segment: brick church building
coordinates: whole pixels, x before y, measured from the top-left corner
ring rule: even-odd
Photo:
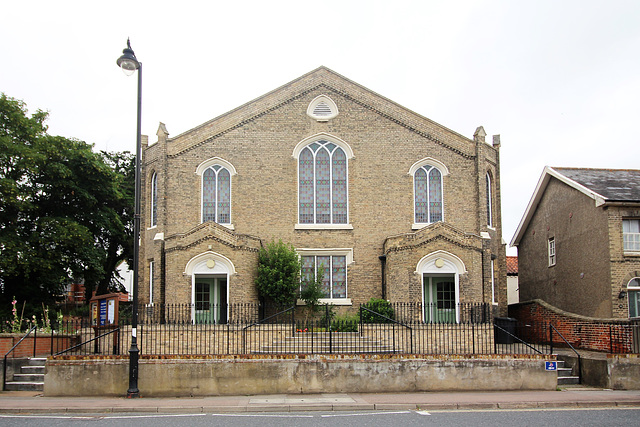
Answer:
[[[457,303],[492,303],[496,315],[507,314],[505,245],[502,240],[500,198],[499,135],[487,144],[483,127],[479,127],[471,139],[446,128],[322,66],[273,91],[175,137],[170,137],[164,124],[160,124],[154,144],[143,138],[142,177],[142,222],[140,258],[140,299],[146,303],[188,303],[197,306],[259,301],[255,283],[259,247],[274,239],[293,244],[301,257],[304,274],[312,274],[320,264],[325,267],[324,287],[326,303],[354,308],[374,297],[397,302],[421,302],[434,307],[421,313],[426,322],[435,314],[431,310],[448,310],[455,322]],[[224,319],[226,313],[217,313],[217,320]]]

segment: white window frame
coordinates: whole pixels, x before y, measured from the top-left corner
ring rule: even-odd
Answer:
[[[349,266],[354,263],[353,256],[353,248],[300,248],[296,250],[300,258],[311,256],[345,256],[345,265],[346,269],[345,276],[346,286],[345,286],[347,298],[333,298],[331,295],[330,298],[322,298],[318,300],[323,304],[340,305],[352,305],[352,301],[349,297]],[[297,305],[304,305],[304,301],[298,300]]]
[[[293,229],[314,229],[318,230],[327,229],[346,229],[350,230],[354,228],[350,222],[349,183],[349,174],[350,160],[354,158],[353,152],[350,146],[343,140],[332,135],[324,133],[319,133],[300,141],[294,148],[292,156],[296,160],[297,166],[297,173],[296,180],[297,186],[296,190],[297,194],[297,214],[296,223]],[[347,222],[343,224],[337,224],[331,223],[327,224],[309,223],[300,223],[300,188],[299,184],[300,176],[300,168],[299,157],[302,152],[308,145],[321,140],[329,142],[334,144],[342,149],[346,157],[346,176],[347,210]],[[331,216],[333,219],[333,206],[331,206]]]
[[[492,304],[497,306],[498,302],[496,301],[495,286],[495,262],[492,258],[491,263],[491,290]]]
[[[631,317],[632,293],[634,300],[640,297],[640,277],[635,277],[628,282],[627,287],[628,309],[630,319]],[[636,316],[632,318],[640,318],[640,306],[637,310]]]
[[[204,189],[203,184],[204,174],[206,170],[217,165],[228,170],[230,177],[230,183],[229,196],[230,208],[229,212],[230,216],[230,223],[216,223],[234,231],[233,218],[233,178],[237,173],[236,168],[229,162],[219,157],[213,157],[199,164],[195,172],[199,177],[200,183],[200,223],[203,223],[203,217]]]
[[[551,267],[556,265],[557,258],[556,247],[555,237],[552,237],[548,238],[548,266]]]
[[[488,171],[486,174],[486,180],[487,202],[487,226],[493,229],[493,201],[492,180],[491,175]]]
[[[412,196],[413,194],[412,203],[413,207],[412,226],[412,230],[418,230],[432,224],[431,222],[421,223],[416,223],[415,220],[416,215],[415,208],[415,202],[416,198],[415,189],[415,173],[420,169],[426,166],[438,169],[441,175],[442,208],[442,222],[445,222],[445,208],[444,210],[445,202],[444,177],[450,173],[446,165],[438,160],[430,157],[427,157],[415,162],[410,168],[408,172],[412,180]]]
[[[150,206],[150,229],[157,227],[157,220],[158,198],[158,176],[156,172],[153,172],[151,179],[151,189],[150,187],[151,192],[150,197],[151,201]]]
[[[154,301],[153,295],[154,285],[154,261],[149,261],[149,305],[153,307]]]
[[[640,253],[640,232],[635,232],[625,231],[625,228],[631,228],[631,224],[638,224],[640,229],[640,219],[623,219],[623,249],[625,253]]]

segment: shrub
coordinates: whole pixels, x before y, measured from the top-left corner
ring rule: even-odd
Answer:
[[[256,285],[260,296],[267,298],[279,305],[284,306],[293,306],[300,286],[300,274],[301,266],[298,255],[293,246],[285,244],[280,240],[277,243],[273,241],[260,249],[259,254],[259,259],[258,272],[256,280]]]
[[[372,298],[363,306],[370,310],[361,310],[362,321],[365,323],[389,323],[390,319],[394,319],[394,310],[390,302],[386,300],[378,298]]]

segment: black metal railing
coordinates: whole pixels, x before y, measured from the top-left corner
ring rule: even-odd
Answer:
[[[451,308],[433,304],[384,302],[376,311],[365,303],[356,311],[336,315],[329,305],[319,312],[311,314],[306,307],[285,308],[256,303],[208,305],[178,304],[139,305],[137,339],[141,355],[192,355],[366,353],[461,354],[550,354],[555,346],[573,347],[578,350],[597,344],[601,352],[630,353],[637,344],[638,324],[589,324],[574,326],[569,330],[555,326],[565,339],[566,343],[555,332],[551,333],[549,323],[521,322],[506,318],[494,318],[491,314],[493,308],[487,304],[459,304]],[[52,323],[50,331],[32,333],[34,350],[38,339],[38,355],[70,354],[79,355],[125,355],[131,343],[130,312],[122,312],[119,324],[96,327],[87,319],[73,319]],[[595,335],[594,344],[586,338]],[[52,340],[44,345],[39,340]]]

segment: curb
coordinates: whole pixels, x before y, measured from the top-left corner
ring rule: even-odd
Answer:
[[[310,405],[306,404],[296,405],[247,405],[235,406],[231,405],[219,406],[139,406],[125,407],[121,406],[113,407],[65,407],[46,408],[41,406],[17,408],[0,408],[0,414],[59,414],[144,413],[172,414],[181,413],[187,414],[206,413],[264,413],[313,411],[326,412],[349,411],[396,411],[400,410],[409,411],[493,410],[546,409],[624,408],[622,409],[640,408],[640,400],[638,401],[595,401],[573,402],[534,402],[474,403],[426,404],[400,404],[388,403],[372,404],[366,403],[360,404],[334,405],[326,404]]]

